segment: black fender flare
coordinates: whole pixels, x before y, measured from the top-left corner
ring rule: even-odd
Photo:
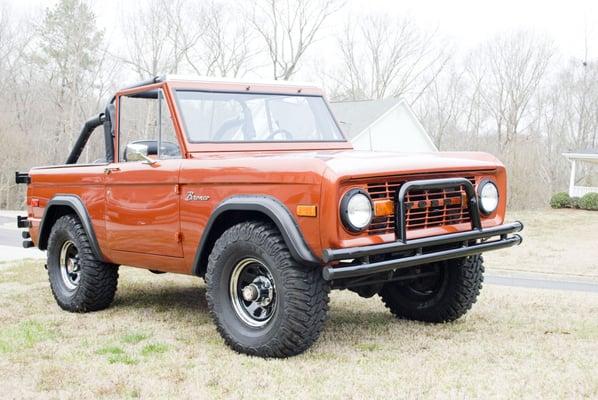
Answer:
[[[213,211],[206,225],[201,238],[195,255],[193,267],[193,274],[200,276],[201,260],[206,259],[209,254],[205,254],[212,229],[219,216],[228,211],[249,211],[262,213],[271,219],[277,227],[281,234],[293,258],[298,262],[309,265],[322,265],[322,263],[313,253],[305,241],[297,223],[285,205],[275,198],[271,196],[263,195],[240,195],[227,198],[220,203]]]
[[[89,215],[85,206],[79,196],[75,195],[57,195],[48,202],[45,208],[43,216],[40,222],[38,248],[41,250],[46,250],[48,238],[54,221],[49,221],[47,217],[52,213],[54,208],[61,206],[67,206],[73,210],[79,219],[89,239],[90,245],[95,257],[101,261],[105,260],[100,249]]]

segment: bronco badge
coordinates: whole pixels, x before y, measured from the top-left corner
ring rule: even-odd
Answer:
[[[195,195],[194,192],[191,191],[186,193],[185,198],[186,201],[206,201],[210,199],[210,196],[204,195]]]

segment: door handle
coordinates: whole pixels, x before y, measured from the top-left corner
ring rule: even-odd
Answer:
[[[104,173],[108,175],[109,174],[113,172],[121,171],[119,167],[107,167],[104,169]]]

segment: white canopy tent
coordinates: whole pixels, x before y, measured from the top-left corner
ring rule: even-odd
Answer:
[[[562,154],[570,161],[571,165],[571,169],[569,189],[569,195],[572,197],[581,197],[587,193],[598,193],[598,187],[586,186],[577,186],[576,182],[577,162],[586,162],[598,165],[598,151],[588,151],[586,152],[564,153]]]

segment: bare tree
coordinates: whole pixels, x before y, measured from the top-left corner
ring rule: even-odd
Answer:
[[[62,155],[61,144],[70,144],[78,129],[82,120],[91,112],[88,99],[92,98],[98,68],[102,64],[96,49],[103,47],[103,32],[96,27],[95,16],[88,4],[80,0],[61,0],[55,7],[46,11],[44,18],[38,29],[39,40],[38,44],[39,50],[32,54],[32,58],[40,69],[43,76],[46,80],[48,88],[46,92],[50,99],[55,117],[54,142],[55,156]]]
[[[0,3],[0,91],[4,92],[4,89],[12,82],[11,78],[22,62],[28,46],[32,38],[32,34],[26,30],[18,29],[11,15],[11,11],[7,3]]]
[[[486,69],[479,71],[483,74],[480,94],[486,108],[492,114],[496,128],[498,142],[502,149],[513,141],[522,129],[522,124],[528,116],[530,103],[543,79],[550,64],[554,51],[551,41],[527,32],[520,31],[514,33],[498,36],[484,44],[472,56],[481,58],[486,63]]]
[[[123,32],[127,40],[128,50],[126,55],[118,58],[129,65],[136,72],[140,79],[166,73],[193,72],[200,75],[236,76],[244,74],[249,68],[248,63],[254,53],[250,48],[251,41],[248,22],[238,17],[235,3],[227,1],[218,1],[214,0],[196,3],[185,0],[150,0],[143,9],[132,14],[123,23]]]
[[[569,141],[579,148],[592,148],[598,146],[598,65],[596,62],[573,60],[560,72],[558,79],[560,85],[559,90],[562,109],[558,115],[563,115],[568,122],[566,131],[568,134]]]
[[[0,22],[2,57],[0,64],[0,80],[4,94],[0,99],[0,133],[3,145],[0,151],[2,162],[2,175],[0,179],[9,189],[0,200],[0,206],[12,207],[21,205],[24,193],[14,188],[12,175],[16,169],[25,169],[34,164],[47,164],[63,162],[65,156],[64,147],[69,146],[84,115],[88,117],[90,108],[95,108],[89,100],[94,98],[98,63],[96,52],[102,45],[101,40],[102,34],[95,26],[95,18],[87,4],[76,0],[62,0],[38,18],[18,20],[14,14],[4,14],[5,8],[0,13],[5,16],[0,18],[8,23]]]
[[[122,22],[122,29],[127,45],[126,54],[122,56],[116,55],[118,59],[132,67],[140,79],[151,77],[164,73],[177,73],[187,51],[196,44],[199,38],[198,27],[202,26],[201,21],[197,21],[192,24],[185,25],[183,20],[187,5],[186,0],[150,0],[147,4],[129,15]]]
[[[337,97],[355,100],[362,99],[379,99],[391,96],[397,97],[409,95],[412,104],[436,78],[450,58],[448,52],[434,45],[437,38],[435,32],[424,33],[409,19],[395,19],[385,16],[369,15],[355,23],[349,20],[338,43],[343,61],[338,73],[336,93]]]
[[[19,33],[11,16],[11,11],[7,4],[3,2],[0,6],[0,89],[4,95],[0,97],[0,142],[2,146],[0,150],[0,207],[8,207],[11,203],[11,196],[15,191],[15,187],[11,168],[18,162],[14,157],[16,140],[11,136],[15,127],[15,107],[11,103],[12,94],[17,89],[14,80],[21,64],[23,52],[23,37]]]
[[[185,60],[191,70],[200,75],[214,76],[236,76],[243,75],[251,68],[249,64],[256,51],[250,47],[253,39],[248,22],[230,2],[218,2],[213,0],[204,3],[200,3],[188,10],[188,14],[192,20],[201,22],[203,28],[192,46],[188,46],[185,55]],[[189,25],[184,18],[178,18],[179,24]]]
[[[470,56],[465,60],[464,75],[464,81],[469,83],[462,94],[464,101],[464,111],[465,115],[464,124],[464,130],[472,137],[476,138],[480,136],[487,112],[483,106],[482,91],[482,86],[484,78],[486,74],[486,67],[483,59],[478,59]]]
[[[436,145],[439,149],[443,148],[445,138],[449,133],[462,134],[458,127],[459,123],[459,118],[463,113],[463,107],[466,103],[463,98],[463,94],[465,91],[465,86],[463,81],[464,71],[457,71],[455,66],[451,65],[448,69],[431,81],[429,86],[422,95],[421,99],[418,103],[419,116],[427,131],[432,137]]]
[[[266,52],[270,60],[272,69],[272,75],[274,79],[289,79],[296,73],[301,59],[317,39],[320,31],[328,18],[340,9],[342,3],[337,0],[259,0],[253,4],[251,23],[266,47]]]

